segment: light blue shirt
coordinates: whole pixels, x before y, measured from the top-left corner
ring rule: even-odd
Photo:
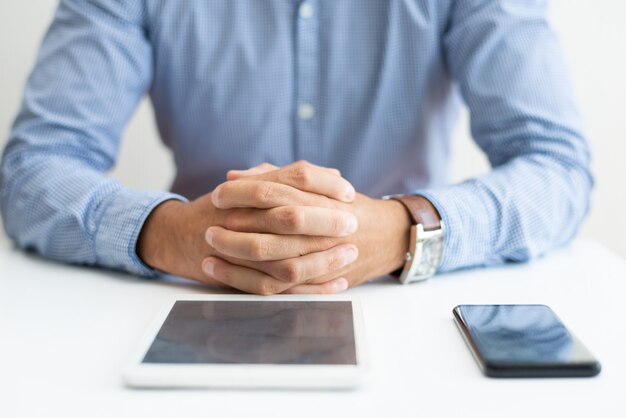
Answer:
[[[589,154],[558,41],[546,21],[546,0],[308,0],[304,3],[291,0],[150,0],[62,0],[27,84],[22,107],[11,132],[1,165],[1,208],[6,231],[20,246],[63,261],[123,269],[141,275],[155,274],[136,256],[136,242],[143,223],[155,205],[172,198],[197,198],[225,180],[226,170],[247,168],[266,161],[280,166],[301,159],[338,169],[358,190],[374,197],[398,193],[419,193],[432,201],[446,224],[442,271],[464,267],[527,260],[571,239],[587,212],[592,179],[589,169]],[[161,138],[173,153],[178,170],[170,193],[133,190],[106,175],[116,162],[122,132],[142,96],[150,94]],[[489,174],[451,185],[446,177],[452,127],[464,102],[470,109],[472,135],[494,168]]]

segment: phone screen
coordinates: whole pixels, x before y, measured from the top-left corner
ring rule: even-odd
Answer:
[[[590,352],[569,331],[549,307],[544,305],[459,305],[453,311],[456,321],[480,365],[486,375],[503,377],[526,376],[592,376],[600,372],[600,365]]]

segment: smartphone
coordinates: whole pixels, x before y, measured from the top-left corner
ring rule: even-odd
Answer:
[[[545,305],[459,305],[453,309],[454,320],[484,374],[491,377],[588,377],[597,375],[601,369],[601,365],[590,352],[563,324],[551,309]]]

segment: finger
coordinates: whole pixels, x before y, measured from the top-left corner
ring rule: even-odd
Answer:
[[[211,227],[206,230],[205,238],[208,244],[220,253],[230,257],[254,261],[263,261],[280,260],[299,256],[328,249],[336,243],[326,238],[289,235],[280,235],[236,232],[219,227]]]
[[[286,166],[283,168],[287,168],[291,166],[297,166],[301,165],[303,166],[307,166],[307,165],[314,168],[322,170],[337,176],[341,176],[341,171],[335,168],[327,167],[314,164],[305,160],[300,160]]]
[[[334,199],[347,202],[353,201],[356,193],[354,187],[346,180],[337,174],[337,170],[318,167],[306,162],[298,162],[276,170],[268,171],[262,174],[245,178],[251,180],[264,180],[288,185],[300,190],[322,195]]]
[[[214,206],[220,209],[245,208],[250,208],[267,209],[282,206],[305,206],[334,207],[333,200],[327,198],[319,195],[302,191],[290,186],[270,181],[246,180],[228,181],[218,186],[211,194],[211,199]]]
[[[284,292],[292,285],[283,281],[277,280],[266,274],[256,270],[241,266],[235,265],[216,257],[208,257],[203,260],[202,264],[202,268],[207,276],[226,285],[248,293],[253,293],[261,295],[271,295]]]
[[[279,280],[294,284],[304,284],[314,279],[327,275],[330,277],[335,277],[339,275],[340,270],[352,263],[358,258],[358,252],[357,247],[351,244],[341,244],[328,250],[316,252],[293,258],[284,260],[272,261],[254,262],[254,268],[263,272]]]
[[[344,278],[339,278],[320,284],[307,284],[297,285],[293,287],[289,288],[282,293],[286,294],[333,294],[341,292],[348,288],[348,281]]]
[[[265,210],[251,209],[240,209],[233,211],[227,215],[222,224],[231,231],[246,232],[269,233],[284,235],[298,235],[339,237],[351,235],[358,230],[358,221],[355,215],[343,210],[308,206],[283,206]]]
[[[274,170],[279,169],[279,167],[269,163],[263,163],[251,168],[244,170],[232,170],[228,171],[227,176],[227,180],[235,180],[240,178],[258,175],[266,173]]]
[[[260,180],[271,181],[291,186],[300,190],[322,195],[338,200],[348,202],[353,201],[356,193],[354,187],[345,179],[335,174],[306,162],[298,162],[288,166],[254,177]]]
[[[241,178],[259,175],[276,170],[281,168],[269,163],[263,163],[259,165],[246,170],[230,170],[227,174],[227,180],[236,180]],[[325,167],[317,165],[304,161],[300,161],[292,164],[297,164],[308,165],[336,176],[341,176],[340,170],[333,168]],[[283,168],[289,167],[288,165]]]
[[[304,165],[305,166],[307,165],[327,172],[333,174],[337,176],[341,176],[341,171],[335,168],[327,167],[314,164],[305,160],[300,160],[295,162],[284,167],[285,168],[292,166]]]
[[[336,176],[341,177],[341,172],[339,169],[326,167],[319,167],[324,170],[325,170],[331,174],[335,175]]]

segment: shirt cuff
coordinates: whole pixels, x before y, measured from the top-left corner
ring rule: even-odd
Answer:
[[[145,264],[139,257],[136,252],[137,241],[142,227],[147,218],[155,207],[167,200],[174,200],[187,201],[187,199],[177,194],[158,192],[140,192],[127,189],[123,189],[113,197],[111,201],[104,209],[101,215],[97,231],[95,235],[95,251],[98,264],[110,268],[127,271],[134,274],[146,277],[156,277],[159,273]]]
[[[444,246],[441,263],[437,272],[444,272],[466,267],[496,264],[502,262],[499,258],[492,255],[491,234],[494,227],[490,223],[489,209],[467,195],[467,191],[460,184],[439,189],[419,190],[414,193],[428,199],[438,211],[444,224]]]

